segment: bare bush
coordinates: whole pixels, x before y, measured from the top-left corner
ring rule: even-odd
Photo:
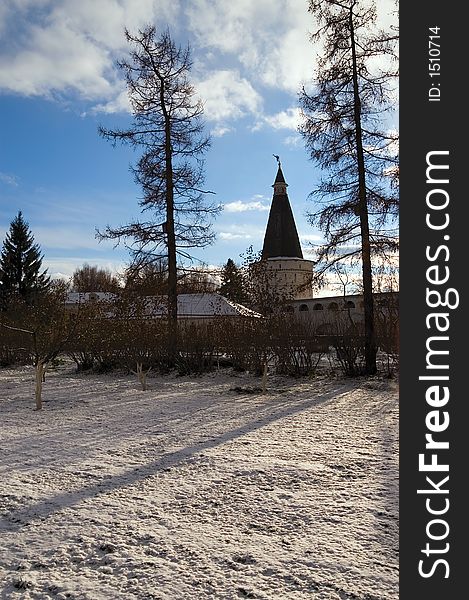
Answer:
[[[2,315],[2,326],[0,326],[0,367],[6,367],[10,366],[30,364],[32,360],[31,351],[31,342],[29,333],[22,333],[4,326],[11,322],[7,315]]]
[[[309,376],[314,374],[324,353],[328,352],[329,340],[315,333],[316,325],[313,321],[297,320],[293,315],[289,318],[279,319],[275,322],[276,327],[272,332],[272,350],[275,360],[277,373],[290,376]]]
[[[35,390],[36,410],[40,410],[42,406],[42,389],[45,378],[45,374],[52,361],[62,352],[74,334],[76,326],[76,321],[65,308],[66,287],[58,284],[38,296],[34,303],[28,303],[19,296],[12,299],[6,311],[2,314],[1,329],[6,331],[10,334],[9,347],[15,353],[19,353],[30,358],[35,368],[36,385]]]
[[[384,354],[385,367],[388,377],[392,377],[394,373],[399,367],[399,314],[398,295],[391,293],[383,296],[377,301],[375,315],[378,345],[380,349]]]
[[[176,363],[176,368],[181,375],[192,374],[200,374],[214,368],[216,352],[218,346],[217,339],[218,328],[216,322],[223,319],[219,317],[209,322],[203,322],[198,324],[182,322],[178,324],[178,343],[179,351]]]
[[[352,377],[366,374],[364,324],[359,322],[354,322],[350,313],[350,309],[345,306],[334,311],[330,311],[326,321],[319,326],[316,331],[326,336],[335,352],[328,357],[334,368],[339,367],[344,375]]]

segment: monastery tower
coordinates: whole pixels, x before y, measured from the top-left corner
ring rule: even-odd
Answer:
[[[313,261],[304,259],[293,214],[287,193],[287,185],[279,162],[278,171],[273,186],[274,190],[272,202],[263,245],[262,256],[266,263],[269,274],[269,281],[279,294],[294,299],[312,298],[311,284]]]

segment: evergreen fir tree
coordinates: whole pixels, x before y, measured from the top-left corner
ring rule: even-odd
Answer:
[[[21,210],[10,225],[10,229],[5,238],[0,258],[0,308],[5,309],[13,296],[18,296],[28,303],[34,301],[38,294],[45,292],[50,287],[50,279],[45,269],[41,274],[42,256],[38,244],[34,244],[34,237],[29,228],[28,223],[24,221]]]
[[[234,302],[241,303],[246,302],[247,297],[243,273],[231,258],[229,258],[223,268],[221,276],[222,282],[219,291],[221,295]]]

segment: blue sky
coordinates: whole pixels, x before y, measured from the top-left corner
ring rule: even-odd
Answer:
[[[194,62],[192,80],[205,105],[206,130],[212,134],[212,146],[206,157],[206,185],[225,209],[213,224],[218,237],[214,245],[193,253],[209,265],[221,265],[230,257],[237,261],[248,246],[261,249],[276,170],[275,153],[280,155],[302,244],[307,253],[309,244],[320,240],[321,234],[308,223],[304,213],[315,209],[308,196],[321,177],[307,156],[298,133],[298,90],[312,81],[316,49],[309,43],[308,32],[315,28],[305,0],[179,0],[4,0],[0,6],[0,234],[1,240],[18,210],[22,210],[44,254],[44,264],[53,275],[69,276],[85,262],[118,270],[129,260],[126,250],[95,239],[95,229],[122,224],[138,216],[139,191],[128,168],[138,157],[127,147],[114,147],[97,135],[97,126],[122,127],[129,122],[125,86],[114,62],[127,52],[123,34],[124,26],[133,31],[149,23],[168,28],[180,44],[190,43]],[[393,2],[380,0],[380,15],[385,24],[392,21]]]

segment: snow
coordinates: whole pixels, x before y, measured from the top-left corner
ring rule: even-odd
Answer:
[[[117,295],[113,293],[107,292],[68,292],[65,303],[67,305],[74,305],[81,304],[92,301],[101,301],[110,302],[116,299]]]
[[[34,376],[31,368],[0,369],[1,475],[0,582],[1,598],[116,600],[126,599],[195,600],[251,598],[281,600],[312,598],[323,600],[382,600],[398,598],[398,544],[397,383],[379,378],[354,380],[318,378],[301,380],[271,377],[267,395],[255,392],[260,380],[248,375],[222,371],[195,379],[173,376],[151,378],[145,393],[131,375],[76,375],[68,364],[48,374],[44,388],[44,410],[33,411]]]
[[[191,318],[212,318],[216,316],[250,317],[257,318],[262,316],[260,314],[242,305],[232,301],[217,293],[208,293],[178,294],[178,316],[180,319]],[[67,296],[66,305],[70,307],[94,300],[111,302],[118,297],[114,294],[102,292],[82,293],[70,292]],[[153,296],[147,296],[148,306],[148,314],[155,316],[160,316],[167,313],[167,305],[166,301],[163,297]]]
[[[178,294],[178,316],[182,318],[187,317],[212,317],[217,315],[224,316],[235,316],[260,317],[260,314],[242,305],[229,300],[217,293],[195,293],[191,294]]]

